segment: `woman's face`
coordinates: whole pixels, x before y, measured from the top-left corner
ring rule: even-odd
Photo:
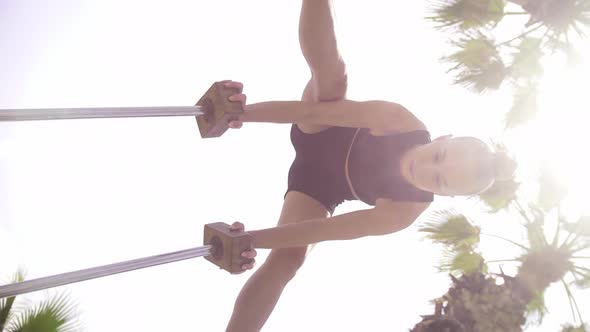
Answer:
[[[490,154],[485,144],[474,139],[454,138],[450,136],[442,136],[427,144],[418,147],[409,154],[407,159],[407,175],[415,186],[423,190],[439,195],[453,196],[475,194],[488,186],[493,180],[492,174],[485,174],[486,167],[489,163]]]

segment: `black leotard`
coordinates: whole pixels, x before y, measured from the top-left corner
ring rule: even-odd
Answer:
[[[350,148],[350,153],[348,165],[350,179],[358,198],[370,205],[374,205],[377,198],[387,198],[399,201],[410,201],[429,202],[433,200],[433,194],[416,188],[407,182],[400,176],[399,163],[401,155],[413,145],[430,143],[429,132],[423,130],[385,136],[372,136],[366,128],[331,127],[318,133],[310,134],[303,133],[294,123],[291,128],[291,141],[295,149],[296,155],[289,171],[287,192],[294,190],[307,194],[320,202],[333,214],[336,206],[346,200],[357,200],[348,187],[345,172],[345,162]]]

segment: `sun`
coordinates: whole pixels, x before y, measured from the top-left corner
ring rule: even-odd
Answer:
[[[540,90],[538,104],[538,114],[535,120],[527,125],[520,138],[527,143],[519,149],[524,156],[534,160],[538,165],[549,169],[554,174],[558,181],[568,189],[568,196],[565,203],[581,213],[590,214],[590,201],[587,192],[590,188],[590,92],[590,57],[586,58],[587,63],[567,68],[562,64],[548,63]]]

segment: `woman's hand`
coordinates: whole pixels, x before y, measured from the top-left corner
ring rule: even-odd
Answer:
[[[243,110],[244,108],[245,110],[246,102],[246,95],[242,93],[243,88],[243,84],[239,82],[230,81],[226,81],[224,84],[225,87],[230,88],[234,88],[238,89],[238,93],[231,96],[228,99],[233,102],[241,102]],[[230,121],[229,126],[229,128],[238,129],[242,127],[243,123],[240,119],[235,121]]]
[[[253,268],[255,264],[255,260],[254,258],[256,257],[257,253],[255,249],[251,249],[243,252],[241,254],[242,257],[246,258],[247,263],[243,264],[242,265],[242,273],[248,270]],[[244,230],[244,226],[242,223],[238,222],[234,222],[230,227],[230,231],[234,231],[243,232]]]

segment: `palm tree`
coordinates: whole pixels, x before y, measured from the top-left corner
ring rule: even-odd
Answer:
[[[436,28],[452,33],[451,44],[457,51],[442,58],[451,65],[448,71],[454,75],[456,83],[478,93],[499,89],[505,81],[514,87],[513,105],[506,117],[506,128],[513,128],[534,118],[537,108],[538,85],[543,73],[541,62],[543,58],[558,51],[566,54],[570,59],[574,59],[576,55],[572,39],[576,36],[585,37],[585,31],[590,25],[590,0],[507,0],[431,0],[433,4],[430,9],[431,14],[425,18],[435,23]],[[520,16],[524,16],[520,31],[515,31],[512,36],[500,41],[496,40],[496,29],[500,24]],[[507,2],[520,6],[523,11],[506,11]]]
[[[535,323],[541,324],[546,311],[543,293],[558,281],[564,288],[570,302],[574,325],[564,327],[563,331],[585,331],[584,322],[573,293],[573,288],[590,288],[590,269],[588,265],[590,246],[590,216],[581,217],[575,222],[570,222],[562,215],[560,204],[565,195],[563,188],[544,170],[540,177],[538,196],[531,203],[519,198],[511,200],[504,208],[510,219],[518,220],[526,234],[526,243],[521,243],[496,234],[487,234],[468,217],[453,210],[437,212],[421,226],[420,231],[426,233],[428,239],[443,245],[445,249],[439,269],[450,273],[452,284],[447,293],[433,301],[435,305],[434,314],[426,316],[413,328],[412,332],[442,331],[459,332],[522,331],[524,324],[536,317]],[[485,259],[483,253],[477,249],[482,235],[505,241],[521,251],[518,257],[493,261]],[[518,271],[512,276],[505,274],[500,266],[498,272],[490,272],[489,266],[500,263],[515,263]],[[547,237],[545,229],[550,222],[554,223],[555,231],[552,237]],[[490,213],[498,213],[497,208]]]
[[[17,313],[15,309],[15,297],[11,297],[0,299],[0,332],[70,332],[81,331],[75,320],[74,306],[68,298],[62,294],[53,297],[40,303],[34,307],[26,308]],[[25,279],[23,271],[19,270],[15,275],[12,282],[21,282]]]

